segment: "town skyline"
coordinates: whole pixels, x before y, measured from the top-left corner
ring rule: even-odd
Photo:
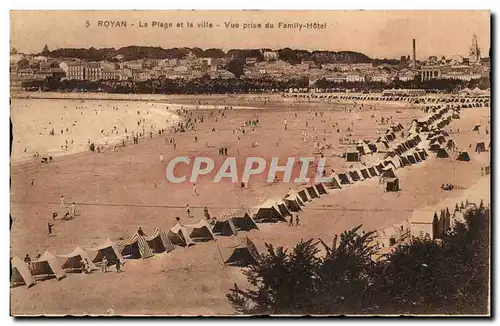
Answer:
[[[164,48],[217,48],[226,52],[231,49],[278,49],[287,48],[311,51],[350,51],[362,53],[371,58],[381,58],[398,59],[402,56],[411,55],[413,37],[417,40],[417,61],[434,55],[449,57],[456,55],[467,56],[472,36],[476,33],[483,58],[489,57],[490,47],[490,34],[489,11],[436,11],[415,12],[397,11],[372,12],[354,11],[349,12],[327,11],[300,11],[301,21],[324,22],[328,28],[311,30],[263,29],[233,29],[224,27],[225,21],[237,22],[244,16],[248,22],[278,21],[280,16],[280,11],[211,11],[210,13],[197,11],[171,11],[165,12],[129,11],[92,12],[88,11],[11,11],[11,47],[15,48],[21,53],[40,53],[45,44],[52,50],[59,48],[120,48],[133,45],[138,46],[158,46]],[[222,26],[218,28],[171,29],[130,27],[135,22],[148,22],[159,18],[171,22],[182,21],[209,21]],[[128,23],[128,27],[98,27],[97,22],[105,19],[111,21],[124,21]],[[462,24],[463,20],[467,20],[468,24]],[[85,27],[87,21],[91,24]]]

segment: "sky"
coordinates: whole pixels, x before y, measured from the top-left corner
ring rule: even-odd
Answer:
[[[86,48],[93,46],[97,48],[108,47],[118,48],[129,45],[160,46],[164,48],[183,47],[220,48],[226,50],[234,48],[266,48],[277,49],[287,47],[306,50],[357,51],[374,58],[398,58],[402,55],[412,55],[412,38],[416,39],[418,61],[432,55],[451,57],[455,55],[467,56],[473,34],[477,35],[483,57],[488,56],[490,45],[490,11],[252,11],[239,11],[11,11],[11,46],[23,53],[39,53],[46,43],[51,50],[65,47]],[[304,24],[317,22],[325,27],[321,29],[290,29],[278,28],[278,22]],[[98,26],[99,21],[115,21],[126,22],[127,27],[110,27]],[[172,27],[152,26],[153,22],[172,23]],[[198,23],[213,23],[213,28],[196,27]],[[243,28],[244,24],[259,24],[261,28]],[[227,23],[239,23],[239,28],[226,28]],[[266,23],[273,23],[275,28],[265,28]],[[185,26],[190,21],[194,27]],[[183,27],[177,27],[182,21]]]

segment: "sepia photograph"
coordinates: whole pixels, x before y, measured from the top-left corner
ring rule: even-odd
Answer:
[[[491,12],[486,10],[363,10],[353,11],[315,10],[169,10],[11,10],[10,23],[10,315],[16,317],[51,316],[409,316],[491,316],[491,41]]]

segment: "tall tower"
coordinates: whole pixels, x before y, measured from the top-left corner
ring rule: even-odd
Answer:
[[[472,43],[470,48],[469,51],[469,64],[479,64],[480,62],[481,57],[480,56],[480,48],[479,48],[476,34],[474,34],[472,39]]]
[[[416,41],[417,40],[413,39],[413,57],[412,68],[415,69],[416,69]]]

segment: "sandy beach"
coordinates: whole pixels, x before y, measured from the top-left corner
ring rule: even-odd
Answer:
[[[213,183],[210,178],[201,178],[197,184],[199,196],[192,196],[192,184],[172,184],[165,179],[165,166],[175,156],[210,156],[219,164],[225,159],[216,152],[223,145],[240,165],[249,156],[273,157],[318,156],[318,142],[327,163],[327,170],[343,171],[360,164],[345,161],[340,155],[354,147],[340,140],[377,139],[389,126],[379,122],[383,116],[403,125],[405,132],[413,119],[428,116],[418,107],[411,107],[404,103],[370,103],[346,113],[353,105],[321,102],[305,103],[282,100],[276,96],[183,96],[141,101],[79,100],[13,99],[11,112],[14,129],[12,160],[30,159],[34,151],[54,154],[54,161],[48,164],[32,161],[11,167],[11,212],[13,220],[11,232],[11,255],[25,256],[50,251],[55,254],[68,253],[77,246],[88,248],[101,243],[108,237],[114,241],[131,236],[141,226],[147,234],[157,227],[167,230],[175,224],[175,217],[180,217],[183,225],[201,220],[203,208],[208,207],[212,215],[219,216],[245,206],[253,208],[269,198],[281,198],[290,189],[302,186],[280,182],[269,184],[262,178],[253,179],[245,189],[229,182]],[[490,108],[463,108],[460,119],[454,120],[446,129],[459,148],[469,151],[471,162],[456,161],[457,152],[444,159],[436,158],[434,154],[425,162],[397,170],[402,192],[384,192],[377,177],[336,190],[308,204],[301,214],[302,226],[290,228],[285,223],[259,224],[260,230],[241,232],[236,237],[220,237],[215,241],[182,248],[144,260],[131,260],[126,263],[124,273],[94,273],[90,275],[72,274],[60,281],[48,280],[28,289],[22,286],[11,290],[12,314],[144,314],[148,315],[181,314],[230,314],[235,313],[224,295],[235,282],[244,287],[246,280],[238,267],[224,267],[223,262],[242,238],[247,236],[263,251],[265,242],[289,248],[302,239],[320,238],[329,243],[336,234],[360,224],[367,230],[382,229],[411,217],[414,210],[441,206],[447,198],[462,199],[472,191],[486,196],[490,191],[489,176],[480,176],[480,168],[490,164],[490,152],[474,153],[476,141],[489,142],[489,134],[471,130],[478,123],[489,128]],[[124,138],[124,128],[138,133],[137,118],[145,118],[144,127],[166,128],[183,118],[174,112],[181,106],[191,111],[193,117],[204,117],[194,131],[179,133],[168,132],[161,136],[149,137],[115,151],[105,150],[100,154],[86,150],[88,139],[100,144]],[[58,200],[63,194],[68,202],[76,202],[79,215],[72,221],[52,220],[52,212],[62,213]],[[47,237],[46,225],[51,220],[54,224],[55,237]],[[102,136],[100,130],[111,130],[116,124],[119,135]],[[439,187],[447,182],[459,186],[458,190],[444,191]],[[71,149],[61,151],[60,146],[69,138],[75,140]],[[258,127],[245,127],[245,121],[259,119]],[[194,218],[186,218],[185,207],[189,203]],[[366,156],[366,161],[377,160],[381,153]],[[166,138],[175,138],[176,148],[165,140]],[[48,134],[52,125],[56,132],[53,137]],[[166,157],[164,163],[159,160],[160,152]],[[66,125],[69,132],[58,133]]]

